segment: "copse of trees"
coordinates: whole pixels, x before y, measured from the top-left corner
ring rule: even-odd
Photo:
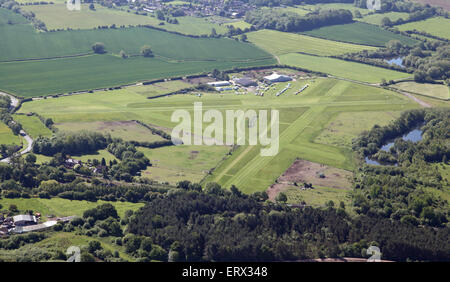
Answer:
[[[349,23],[353,22],[353,16],[351,12],[343,9],[335,10],[322,10],[302,16],[293,12],[282,12],[275,10],[254,10],[247,13],[245,19],[246,22],[250,23],[259,29],[265,28],[266,29],[273,29],[288,32],[298,32],[305,31],[325,26]]]
[[[112,138],[108,135],[103,135],[100,133],[95,132],[81,131],[83,132],[71,133],[58,133],[54,136],[50,138],[48,137],[40,137],[35,140],[32,149],[34,153],[48,156],[52,156],[60,152],[62,155],[81,154],[86,154],[93,153],[101,149],[105,149],[109,143],[113,142]]]
[[[106,53],[106,48],[104,44],[105,43],[97,42],[92,45],[92,49],[94,52],[94,53],[98,54],[102,54]]]
[[[146,45],[145,45],[143,46],[142,46],[140,51],[142,56],[147,57],[152,57],[154,56],[153,51],[152,51],[150,46]]]

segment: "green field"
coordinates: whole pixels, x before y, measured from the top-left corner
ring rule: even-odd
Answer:
[[[8,126],[1,122],[0,123],[0,144],[11,145],[15,144],[16,145],[20,145],[20,140],[18,136],[14,135],[12,131]]]
[[[151,162],[153,165],[142,172],[142,176],[162,182],[167,182],[174,184],[182,180],[189,180],[193,182],[200,182],[206,175],[208,171],[216,166],[219,161],[223,158],[230,148],[226,146],[207,146],[184,145],[180,146],[175,146],[152,149],[144,148],[139,148]]]
[[[102,204],[111,203],[116,209],[120,217],[123,216],[126,210],[136,210],[143,206],[143,203],[117,202],[111,202],[101,201],[94,202],[70,200],[59,198],[46,199],[36,198],[18,198],[14,199],[2,198],[0,201],[4,209],[8,209],[11,204],[16,205],[20,212],[24,212],[27,210],[32,210],[41,213],[45,219],[47,215],[62,216],[73,216],[71,215],[81,216],[85,210],[90,209]]]
[[[99,132],[105,134],[110,134],[114,138],[120,138],[126,141],[151,142],[161,141],[165,140],[160,136],[152,133],[150,130],[134,121],[98,121],[96,122],[73,122],[59,123],[54,125],[61,131],[72,132],[87,130],[85,131]]]
[[[357,22],[348,24],[328,26],[304,32],[304,34],[323,38],[333,40],[358,44],[376,46],[384,47],[389,40],[398,40],[404,44],[411,46],[418,43],[418,41],[405,36],[393,33],[380,28],[381,27],[360,22]]]
[[[282,32],[271,30],[260,30],[253,32],[247,33],[248,39],[251,42],[270,53],[275,55],[279,55],[298,52],[324,56],[341,55],[347,53],[352,53],[364,50],[373,50],[377,49],[374,47],[352,44],[333,41],[298,34]]]
[[[362,131],[369,130],[375,125],[384,126],[399,116],[401,112],[374,112],[367,111],[363,112],[338,112],[335,118],[332,118],[330,122],[325,127],[323,131],[319,134],[315,140],[316,143],[326,144],[351,149],[352,147],[352,140],[358,136]]]
[[[275,157],[260,157],[260,146],[241,146],[232,155],[221,161],[228,150],[227,147],[214,147],[204,146],[198,149],[187,147],[166,147],[158,149],[142,149],[155,164],[145,176],[163,181],[176,181],[186,178],[198,181],[204,176],[206,171],[219,164],[218,168],[205,181],[215,181],[227,187],[234,184],[247,193],[264,190],[290,166],[294,160],[298,158],[349,170],[353,168],[352,154],[350,150],[339,146],[316,143],[315,139],[326,127],[337,112],[357,112],[355,116],[349,114],[348,121],[366,111],[387,112],[407,110],[418,106],[406,97],[384,89],[357,84],[346,81],[324,78],[292,81],[292,88],[281,96],[271,95],[287,84],[281,84],[269,89],[262,98],[251,94],[237,95],[233,93],[223,94],[203,94],[201,98],[194,95],[178,95],[149,100],[143,95],[133,92],[133,87],[125,89],[70,96],[53,99],[47,99],[24,103],[19,111],[24,112],[33,111],[53,119],[56,123],[67,122],[119,121],[135,119],[170,130],[176,123],[169,121],[174,109],[183,109],[192,110],[193,102],[202,101],[204,110],[217,109],[223,112],[228,109],[263,109],[272,108],[280,110],[280,151]],[[307,83],[311,86],[299,95],[294,95],[294,90]]]
[[[381,25],[382,21],[382,19],[386,17],[390,19],[391,21],[395,21],[401,18],[401,19],[405,20],[408,19],[409,15],[408,13],[394,12],[390,12],[386,13],[382,13],[382,14],[377,13],[369,15],[367,15],[362,18],[356,20],[370,24],[379,25]]]
[[[110,87],[146,80],[157,79],[212,71],[214,69],[231,69],[235,67],[241,67],[270,65],[276,63],[275,59],[271,59],[232,61],[224,61],[172,62],[157,58],[134,57],[125,60],[111,55],[92,55],[82,57],[50,60],[4,63],[0,63],[0,89],[20,96],[31,97],[60,93]]]
[[[170,93],[186,88],[191,87],[192,85],[188,83],[181,80],[174,80],[172,81],[163,82],[159,83],[156,83],[148,85],[142,85],[129,89],[131,90],[135,93],[137,93],[145,96],[146,97],[153,97]]]
[[[233,21],[235,22],[230,22],[223,24],[226,26],[232,26],[237,29],[237,28],[241,28],[239,29],[244,30],[246,28],[250,28],[251,26],[252,25],[244,21]]]
[[[450,90],[448,86],[439,84],[415,83],[417,82],[401,82],[392,86],[395,88],[413,93],[417,93],[418,94],[440,99],[449,100],[450,98]]]
[[[291,53],[291,54],[282,55],[279,57],[282,64],[285,64],[293,66],[300,67],[311,70],[330,74],[339,77],[371,83],[379,83],[383,78],[387,80],[396,80],[410,77],[410,74],[391,70],[354,62],[351,62],[333,58],[321,57],[302,54],[295,54]]]
[[[410,30],[414,30],[423,31],[435,36],[436,36],[450,40],[450,20],[442,17],[434,17],[436,18],[431,18],[423,21],[413,22],[402,25],[396,26],[399,30],[403,31]]]
[[[367,9],[359,8],[355,7],[352,3],[329,3],[325,4],[319,3],[318,4],[302,5],[298,5],[297,7],[313,11],[319,8],[325,10],[329,10],[344,9],[349,10],[353,12],[358,11],[363,15],[367,15],[370,11]]]
[[[14,115],[14,120],[21,124],[23,128],[31,137],[36,138],[40,136],[47,137],[51,136],[52,135],[52,131],[46,127],[45,126],[38,117],[34,116],[20,115]]]
[[[315,189],[311,189],[299,191],[299,187],[290,187],[284,192],[288,198],[288,203],[297,204],[303,201],[310,205],[318,207],[324,207],[328,201],[333,201],[337,205],[340,201],[344,202],[345,206],[350,207],[352,206],[352,199],[349,193],[349,189],[339,189],[323,187],[315,187]]]
[[[139,54],[142,45],[149,45],[156,56],[169,60],[178,61],[232,61],[259,59],[271,57],[266,52],[250,44],[224,38],[193,38],[169,33],[148,28],[131,28],[100,30],[63,31],[58,32],[38,33],[30,26],[21,24],[0,26],[0,38],[5,39],[0,46],[0,60],[5,61],[24,59],[49,58],[82,54],[92,53],[92,45],[96,42],[101,42],[105,44],[107,52],[117,54],[123,49],[128,55]]]
[[[146,25],[150,25],[170,31],[176,31],[184,34],[197,35],[209,35],[214,27],[218,33],[225,33],[226,27],[221,25],[215,24],[204,18],[199,18],[187,16],[183,17],[178,17],[179,24],[172,24],[159,20],[154,17],[141,15],[137,15],[132,12],[128,12],[120,10],[107,8],[100,5],[95,5],[97,10],[93,11],[88,8],[88,4],[83,4],[80,11],[69,11],[64,4],[57,4],[53,5],[35,5],[22,7],[25,10],[35,13],[36,17],[44,22],[48,29],[91,29],[100,26],[110,26],[114,24],[119,27],[123,25],[127,26]],[[165,25],[158,25],[162,22]]]

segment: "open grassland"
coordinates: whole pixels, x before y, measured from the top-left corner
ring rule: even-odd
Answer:
[[[297,14],[303,16],[311,12],[311,10],[303,8],[300,6],[294,6],[290,7],[276,7],[272,9],[279,12],[292,12]]]
[[[450,11],[450,2],[447,0],[410,0],[408,1],[420,2],[418,3],[428,4],[433,6],[437,6],[442,7],[448,11]]]
[[[11,145],[15,144],[16,145],[20,145],[20,140],[18,136],[14,135],[10,128],[6,125],[4,123],[0,122],[0,144]]]
[[[14,13],[9,10],[2,8],[0,8],[0,28],[3,26],[9,25],[22,24],[27,24],[27,20],[22,16],[18,14]]]
[[[154,134],[147,128],[134,121],[99,121],[95,122],[74,122],[60,123],[55,126],[61,131],[71,132],[82,131],[82,130],[86,131],[99,132],[104,134],[108,134],[115,138],[120,138],[126,141],[150,142],[161,141],[166,140],[158,135]]]
[[[448,100],[450,99],[450,90],[448,86],[439,84],[433,84],[410,82],[403,82],[393,85],[393,87],[402,90],[427,96],[441,99]]]
[[[0,45],[0,61],[6,61],[28,59],[50,58],[92,53],[92,45],[96,42],[103,42],[108,53],[118,54],[122,50],[129,55],[139,54],[141,46],[149,45],[156,56],[176,61],[207,61],[248,60],[266,58],[271,57],[268,53],[250,44],[224,38],[193,38],[148,28],[130,28],[98,30],[63,31],[57,32],[37,33],[30,25],[0,25],[0,38],[4,39]]]
[[[109,203],[115,207],[120,217],[122,217],[126,210],[136,210],[143,206],[143,203],[117,202],[108,202],[100,200],[96,202],[82,201],[70,200],[59,198],[46,199],[36,198],[15,198],[17,199],[1,198],[0,203],[7,210],[11,204],[16,205],[19,211],[24,212],[30,210],[41,213],[46,220],[47,215],[60,216],[70,216],[74,215],[78,216],[82,216],[84,211],[95,207],[102,204]]]
[[[106,150],[100,150],[96,153],[87,155],[77,156],[71,156],[74,158],[82,161],[83,162],[88,162],[90,159],[91,161],[95,159],[100,161],[104,158],[107,163],[109,163],[109,161],[115,161],[113,160],[120,161],[116,157]]]
[[[199,61],[173,62],[155,58],[134,57],[125,60],[111,55],[91,55],[76,58],[56,59],[52,60],[0,63],[0,86],[2,90],[25,97],[30,97],[100,88],[104,88],[126,84],[135,83],[139,81],[187,75],[212,71],[214,69],[231,69],[235,67],[260,66],[275,64],[275,59],[269,59],[233,61]]]
[[[342,9],[349,10],[353,12],[358,11],[363,15],[369,14],[370,10],[356,7],[351,3],[330,3],[322,4],[324,3],[319,3],[317,4],[299,5],[295,7],[297,7],[308,10],[313,11],[314,11],[319,8],[323,10],[331,10]]]
[[[45,126],[38,117],[34,116],[20,115],[14,115],[13,117],[17,122],[21,124],[23,128],[31,137],[36,138],[40,136],[47,137],[51,136],[52,135],[52,131],[46,127]]]
[[[239,29],[243,30],[247,28],[250,28],[251,26],[252,25],[244,21],[232,21],[234,22],[230,22],[223,24],[226,26],[232,26],[237,29],[237,28],[241,28]]]
[[[335,112],[387,112],[407,110],[418,106],[405,97],[387,90],[339,80],[325,78],[291,81],[292,88],[281,96],[272,95],[287,83],[268,89],[263,97],[250,94],[239,95],[233,94],[203,93],[202,98],[195,95],[177,95],[149,100],[145,96],[132,92],[133,87],[119,90],[77,95],[51,99],[40,100],[24,103],[19,112],[34,111],[46,117],[51,117],[56,123],[65,122],[115,121],[136,119],[164,128],[172,128],[177,124],[170,121],[173,111],[180,108],[192,112],[193,102],[203,102],[203,110],[215,109],[220,111],[244,109],[278,109],[280,113],[280,146],[279,153],[272,157],[260,157],[260,146],[240,146],[232,155],[221,161],[228,151],[228,147],[214,147],[204,146],[194,150],[192,146],[180,147],[168,147],[156,149],[142,149],[156,166],[149,168],[150,174],[142,174],[148,177],[162,181],[171,181],[175,182],[184,178],[188,178],[198,181],[204,176],[206,171],[220,164],[205,181],[215,181],[226,187],[234,184],[247,193],[266,190],[293,162],[297,158],[348,170],[353,169],[352,152],[348,149],[332,145],[313,142],[330,121]],[[306,83],[310,84],[307,90],[298,95],[294,95],[294,90]]]
[[[366,111],[364,112],[336,112],[331,120],[325,127],[323,131],[319,134],[315,140],[316,143],[326,144],[351,149],[352,145],[352,140],[358,136],[362,131],[369,130],[375,125],[384,126],[399,116],[401,112],[374,112]]]
[[[287,203],[297,204],[303,202],[303,201],[309,205],[317,207],[324,207],[328,201],[333,201],[337,206],[342,200],[347,208],[352,206],[352,199],[350,193],[351,189],[338,189],[318,186],[314,189],[300,190],[300,188],[295,186],[291,186],[284,191],[288,199]]]
[[[411,46],[418,43],[418,41],[402,35],[393,33],[374,25],[360,22],[356,22],[354,23],[339,25],[328,26],[304,32],[304,34],[323,38],[331,40],[354,43],[358,44],[376,46],[384,47],[389,40],[398,40],[404,44]]]
[[[373,47],[332,41],[298,34],[282,32],[273,30],[259,30],[259,31],[247,33],[248,39],[251,42],[270,53],[275,55],[279,55],[298,52],[324,56],[339,55],[357,52],[364,50],[373,50],[377,48]]]
[[[377,13],[369,15],[367,15],[360,19],[356,19],[356,20],[370,24],[377,25],[381,26],[382,20],[382,19],[386,17],[390,19],[391,21],[395,21],[401,18],[401,19],[405,20],[408,19],[409,15],[408,13],[394,12],[389,12],[387,13],[383,13],[381,14]]]
[[[403,31],[412,30],[416,30],[426,32],[433,35],[450,40],[450,20],[442,17],[434,17],[436,18],[431,18],[423,21],[413,22],[402,25],[396,26],[399,30]]]
[[[321,57],[302,54],[296,54],[292,53],[290,54],[282,55],[279,57],[282,64],[284,64],[330,74],[339,77],[371,83],[380,83],[382,79],[391,80],[401,79],[410,77],[410,74],[391,70],[354,62],[351,62],[333,58]]]
[[[140,85],[129,89],[132,91],[139,94],[143,95],[146,97],[153,97],[170,93],[186,88],[191,87],[192,85],[188,83],[181,80],[175,80],[171,81],[164,82],[158,83],[156,83],[148,85]]]
[[[128,12],[116,9],[112,9],[96,5],[96,11],[89,10],[88,4],[83,4],[80,11],[69,11],[64,4],[57,4],[53,5],[36,5],[23,7],[24,10],[35,13],[36,17],[44,22],[48,29],[91,29],[100,26],[110,26],[114,24],[120,26],[150,25],[170,31],[176,31],[184,34],[197,35],[210,35],[213,27],[219,33],[224,33],[226,30],[226,26],[213,23],[206,18],[199,18],[187,16],[181,17],[177,17],[179,24],[170,24],[164,21],[161,21],[154,17],[142,15],[137,15],[132,12]],[[165,24],[160,25],[161,22]]]
[[[174,184],[182,180],[189,180],[195,182],[199,182],[207,175],[208,171],[215,167],[220,160],[222,160],[230,148],[226,146],[208,146],[183,145],[179,146],[164,147],[155,149],[139,148],[139,151],[143,152],[146,157],[150,159],[152,166],[142,173],[142,176],[162,182],[167,182]]]

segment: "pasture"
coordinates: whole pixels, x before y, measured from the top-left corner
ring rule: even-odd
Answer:
[[[210,22],[208,19],[187,16],[183,17],[178,17],[179,24],[170,24],[148,15],[137,15],[132,12],[128,12],[117,9],[106,8],[96,4],[96,11],[89,10],[88,4],[82,4],[81,11],[69,11],[64,4],[57,4],[53,5],[40,5],[26,6],[22,9],[35,13],[36,17],[44,22],[48,29],[92,29],[101,26],[110,26],[114,24],[117,26],[126,26],[149,25],[164,29],[170,31],[174,31],[191,35],[210,35],[213,27],[219,33],[224,33],[227,27]],[[165,24],[160,25],[161,22]]]
[[[362,15],[368,14],[370,11],[367,9],[360,8],[356,7],[351,3],[318,3],[318,4],[298,5],[297,7],[311,11],[313,11],[317,9],[318,8],[325,10],[329,10],[344,9],[352,11],[353,14],[355,11],[359,11]]]
[[[339,25],[328,26],[304,32],[304,34],[327,39],[332,40],[372,46],[383,47],[391,40],[398,40],[404,44],[411,46],[417,44],[418,41],[402,35],[393,33],[377,26],[361,22],[356,22],[354,23]]]
[[[356,19],[356,20],[370,24],[381,26],[382,22],[382,19],[386,17],[390,19],[391,21],[395,21],[399,19],[403,19],[404,20],[408,19],[409,15],[408,13],[394,12],[390,12],[386,13],[381,13],[383,14],[375,13],[376,14],[367,15],[360,19]]]
[[[410,77],[410,74],[373,66],[360,63],[346,61],[338,59],[332,58],[314,56],[302,54],[298,54],[290,53],[279,57],[282,64],[305,68],[311,70],[331,74],[331,75],[348,79],[371,83],[380,83],[383,78],[387,80],[396,80]]]
[[[8,209],[11,204],[16,205],[20,212],[25,212],[26,210],[30,210],[41,213],[45,220],[48,215],[60,216],[58,217],[75,215],[78,216],[82,216],[84,211],[95,207],[102,204],[109,203],[114,206],[121,217],[124,215],[126,210],[136,210],[143,206],[143,203],[119,202],[108,202],[100,200],[96,202],[70,200],[59,198],[46,199],[36,198],[17,198],[13,199],[3,198],[0,201],[4,209]]]
[[[8,126],[1,122],[0,123],[0,144],[11,145],[16,144],[14,145],[19,145],[21,144],[20,139],[17,135],[14,135],[12,131]]]
[[[14,115],[13,117],[15,121],[16,121],[21,124],[23,128],[31,137],[36,138],[40,136],[45,137],[49,137],[53,134],[52,131],[45,126],[38,117],[34,116],[20,115]]]
[[[114,138],[120,138],[126,141],[151,142],[161,141],[166,140],[158,135],[154,134],[147,128],[134,121],[99,121],[95,122],[73,122],[59,123],[54,125],[60,130],[64,132],[88,131],[97,132],[110,135]]]
[[[208,146],[182,145],[180,146],[174,146],[151,149],[140,147],[138,150],[144,153],[146,157],[150,159],[152,166],[142,172],[142,176],[161,182],[168,182],[171,184],[175,184],[180,181],[185,180],[189,180],[193,182],[199,182],[207,175],[210,170],[216,166],[229,151],[231,147],[223,146]]]
[[[375,47],[338,42],[324,39],[312,37],[299,34],[289,33],[272,30],[260,30],[253,32],[247,33],[248,39],[250,42],[272,54],[277,55],[281,55],[289,53],[294,53],[298,52],[324,56],[341,55],[347,53],[353,53],[365,50],[375,50]]]
[[[450,100],[450,90],[448,86],[439,84],[415,83],[417,82],[403,82],[395,84],[391,87],[409,92],[427,96],[440,99],[446,100]]]
[[[402,25],[396,26],[400,31],[416,30],[426,32],[432,35],[436,36],[450,40],[450,20],[442,17],[433,17],[435,18],[430,18],[426,20],[422,21],[413,22]]]
[[[385,126],[391,121],[399,117],[400,113],[396,111],[394,112],[376,112],[367,111],[363,112],[335,112],[329,123],[325,126],[323,131],[316,137],[315,142],[318,143],[325,144],[351,149],[352,147],[352,140],[358,136],[362,132],[366,130],[370,130],[374,125]]]

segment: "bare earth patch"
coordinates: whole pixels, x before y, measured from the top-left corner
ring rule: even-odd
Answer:
[[[292,186],[296,183],[301,187],[305,183],[310,183],[314,186],[327,187],[331,188],[349,190],[351,187],[351,181],[352,173],[348,171],[304,160],[297,159],[277,180],[277,182],[269,187],[267,191],[270,200],[274,200],[277,194]],[[324,175],[324,178],[321,178],[320,175]]]

